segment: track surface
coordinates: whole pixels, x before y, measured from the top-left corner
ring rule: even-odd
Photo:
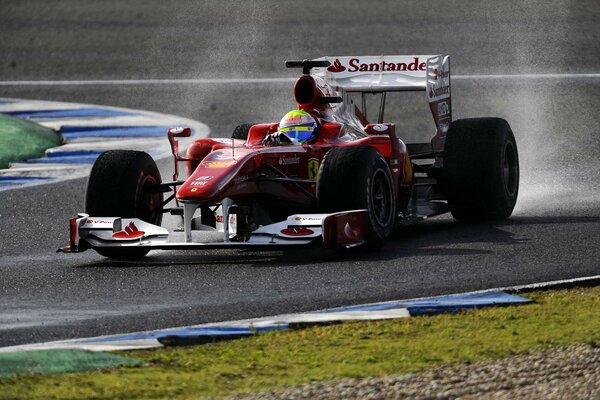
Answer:
[[[0,346],[274,314],[365,302],[441,294],[598,274],[600,270],[600,122],[600,80],[566,78],[517,80],[465,79],[453,81],[454,117],[497,116],[509,119],[518,141],[522,166],[521,195],[514,217],[504,223],[493,225],[461,225],[444,216],[398,232],[381,252],[341,257],[324,250],[259,253],[234,251],[206,252],[156,252],[139,264],[110,262],[91,252],[70,256],[52,253],[66,241],[67,218],[83,208],[85,179],[0,192]],[[307,2],[275,1],[226,6],[223,2],[179,2],[167,5],[160,1],[96,2],[40,1],[3,1],[0,7],[0,75],[3,81],[28,80],[293,77],[295,72],[282,69],[284,59],[356,54],[452,54],[452,74],[597,73],[600,56],[600,6],[597,1],[515,2],[481,6],[479,2],[401,2]],[[164,112],[201,120],[211,127],[215,136],[227,136],[238,122],[274,121],[291,108],[291,83],[248,84],[50,85],[0,85],[0,96],[104,104]],[[388,119],[396,121],[407,142],[415,137],[409,132],[433,130],[423,93],[389,106]]]

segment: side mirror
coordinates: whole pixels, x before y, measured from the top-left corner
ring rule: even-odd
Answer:
[[[176,127],[172,128],[168,128],[168,135],[171,137],[190,137],[192,133],[192,132],[191,128],[187,127]]]
[[[179,155],[179,142],[174,138],[190,137],[192,133],[192,129],[188,127],[175,127],[168,129],[168,138],[171,148],[172,153],[174,160],[174,168],[173,181],[177,181],[178,175],[178,161],[184,161]]]

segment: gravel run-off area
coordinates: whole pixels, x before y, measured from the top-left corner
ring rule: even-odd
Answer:
[[[600,347],[588,345],[578,344],[566,348],[509,357],[501,360],[446,366],[418,373],[372,378],[316,382],[277,391],[260,393],[244,396],[233,396],[231,399],[370,399],[555,399],[600,399]]]

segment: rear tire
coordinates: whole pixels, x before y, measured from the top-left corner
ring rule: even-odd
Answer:
[[[479,221],[502,220],[507,218],[511,215],[517,200],[519,184],[519,167],[517,145],[511,128],[505,120],[498,118],[457,119],[450,126],[447,134],[444,155],[443,184],[453,216],[457,220]]]
[[[364,209],[368,210],[369,228],[364,247],[372,249],[380,248],[390,236],[394,227],[396,215],[396,203],[390,170],[384,158],[375,148],[369,146],[335,147],[329,150],[322,162],[317,179],[317,198],[320,212],[337,212],[349,210]]]
[[[95,162],[88,181],[86,196],[86,213],[94,217],[119,217],[138,218],[149,223],[160,226],[162,219],[162,208],[163,194],[151,190],[157,185],[161,183],[160,173],[152,157],[145,152],[122,150],[110,150],[102,153]],[[141,258],[151,250],[146,249],[124,248],[97,248],[97,252],[105,257],[118,258]]]
[[[247,123],[245,124],[241,124],[237,126],[234,130],[232,134],[232,138],[234,139],[247,140],[250,128],[255,124]]]

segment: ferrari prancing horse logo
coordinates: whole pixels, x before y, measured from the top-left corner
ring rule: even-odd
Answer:
[[[309,179],[314,181],[317,179],[319,168],[319,160],[315,158],[312,158],[308,160],[308,177]]]

